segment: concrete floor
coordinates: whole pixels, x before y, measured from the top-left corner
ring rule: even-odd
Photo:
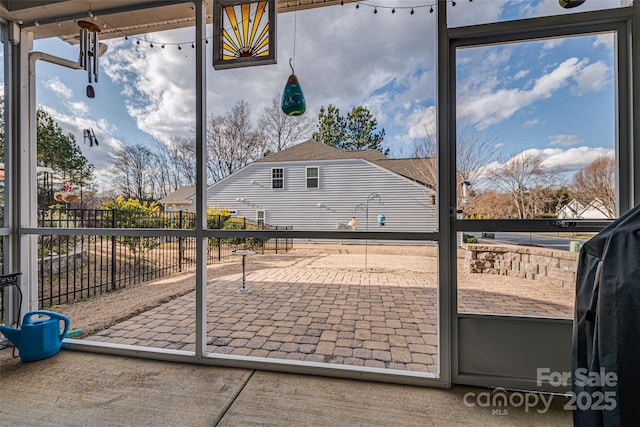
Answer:
[[[173,363],[69,351],[63,350],[53,358],[31,363],[22,363],[19,358],[11,358],[11,349],[0,350],[0,426],[236,426],[255,425],[290,426],[568,426],[572,424],[571,412],[563,410],[564,398],[554,396],[548,411],[542,405],[526,410],[523,406],[495,408],[478,406],[479,396],[488,390],[468,387],[456,387],[446,390],[260,371]]]

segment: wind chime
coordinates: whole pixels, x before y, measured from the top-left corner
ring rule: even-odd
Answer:
[[[295,42],[297,26],[297,13],[294,17],[294,32],[293,57],[288,61],[291,69],[291,75],[289,76],[284,88],[281,103],[281,109],[286,115],[293,116],[298,116],[303,114],[306,110],[306,104],[303,92],[295,73],[294,67],[292,63],[295,57]]]
[[[105,51],[107,46],[99,44],[99,34],[101,30],[99,26],[91,22],[85,21],[77,21],[80,28],[80,39],[79,64],[88,74],[88,85],[86,89],[86,96],[90,98],[95,98],[95,92],[92,83],[98,83],[98,59],[104,46]]]
[[[99,145],[98,141],[92,128],[88,128],[90,129],[84,129],[83,132],[84,142],[86,145],[87,139],[89,142],[89,147],[93,147],[94,143],[97,147]]]

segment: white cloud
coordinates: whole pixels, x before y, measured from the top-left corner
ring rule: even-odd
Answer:
[[[436,131],[436,108],[433,106],[423,108],[416,108],[407,119],[407,133],[410,138],[414,139],[425,138],[429,135],[434,136]]]
[[[44,84],[44,86],[53,92],[58,96],[62,98],[69,99],[73,96],[73,91],[61,81],[59,77],[56,76],[48,80]]]
[[[583,146],[564,150],[558,148],[539,150],[544,160],[542,164],[546,167],[551,168],[560,172],[574,172],[585,167],[597,158],[603,156],[614,156],[614,150],[603,147],[589,147]]]
[[[549,145],[554,146],[572,146],[577,145],[583,142],[579,136],[575,135],[569,135],[560,134],[554,135],[549,137],[550,140]]]
[[[552,38],[554,39],[549,39],[544,41],[542,49],[545,50],[551,50],[556,48],[560,46],[564,41],[564,39],[560,38]]]
[[[460,118],[468,120],[473,123],[477,123],[480,130],[509,118],[519,110],[534,103],[539,100],[551,97],[554,92],[567,85],[572,77],[579,73],[586,65],[586,60],[581,61],[573,57],[564,61],[547,74],[543,75],[535,81],[531,89],[499,89],[491,93],[487,93],[483,90],[478,93],[468,93],[461,96],[458,109]]]
[[[581,69],[578,69],[576,74],[573,78],[579,86],[573,90],[574,93],[580,95],[590,91],[598,91],[604,86],[610,73],[609,67],[603,61],[599,61],[585,66]]]
[[[375,17],[356,7],[344,5],[297,12],[295,71],[305,95],[309,116],[315,119],[321,105],[335,104],[343,113],[358,105],[368,105],[381,127],[387,127],[386,121],[411,111],[405,105],[419,105],[435,96],[435,14],[401,12]],[[106,74],[122,88],[127,111],[140,129],[156,138],[165,140],[172,135],[183,135],[195,125],[195,53],[188,44],[179,52],[175,45],[160,49],[160,42],[175,43],[193,38],[193,28],[145,35],[147,39],[155,41],[153,50],[144,41],[139,45],[123,39],[108,41],[111,46],[101,62]],[[290,71],[288,61],[292,57],[294,13],[278,15],[278,64],[217,71],[211,67],[210,46],[207,53],[208,71],[207,93],[208,113],[214,115],[224,114],[241,99],[251,104],[254,121],[275,95],[280,95]]]
[[[554,148],[537,149],[535,148],[525,150],[514,155],[510,158],[502,162],[496,161],[489,164],[482,169],[494,170],[505,164],[523,156],[532,155],[539,156],[542,160],[542,166],[559,173],[574,173],[583,168],[599,157],[604,156],[614,156],[615,150],[602,147],[590,147],[583,146],[566,149]]]
[[[82,101],[75,101],[73,102],[69,102],[68,105],[69,107],[75,115],[79,115],[86,114],[89,112],[89,107],[86,102]]]
[[[527,120],[523,125],[526,128],[531,128],[539,124],[540,124],[540,120],[536,118],[536,119]]]
[[[598,34],[595,39],[593,45],[595,47],[600,47],[600,46],[604,47],[608,50],[613,50],[615,46],[615,38],[613,34]]]

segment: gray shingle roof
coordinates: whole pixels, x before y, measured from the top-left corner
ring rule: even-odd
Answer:
[[[435,164],[435,159],[431,158],[415,158],[393,159],[383,158],[385,159],[374,160],[371,162],[399,175],[403,176],[421,184],[434,188],[435,188],[435,173],[436,169]]]
[[[166,196],[160,200],[160,203],[164,205],[181,204],[190,204],[191,200],[188,199],[195,195],[196,190],[196,186],[185,186],[179,188],[172,193]]]
[[[342,150],[311,139],[307,141],[296,145],[292,147],[265,157],[256,162],[283,162],[292,161],[323,160],[346,159],[360,158],[372,161],[385,158],[384,154],[377,150],[370,150],[348,151]]]

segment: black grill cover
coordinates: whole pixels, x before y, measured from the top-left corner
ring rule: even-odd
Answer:
[[[620,218],[583,245],[580,252],[576,283],[576,293],[572,359],[573,369],[573,389],[577,408],[574,412],[574,426],[640,426],[640,205]]]

